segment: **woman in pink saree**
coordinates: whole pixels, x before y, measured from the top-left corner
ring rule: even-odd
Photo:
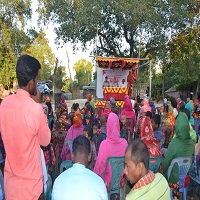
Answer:
[[[133,133],[135,125],[136,125],[136,117],[135,112],[132,108],[132,104],[130,99],[128,95],[126,95],[125,98],[124,108],[123,109],[120,115],[120,116],[125,115],[127,119],[128,123],[129,122],[131,130],[131,134]]]
[[[100,146],[96,163],[94,168],[94,172],[103,178],[104,181],[108,187],[107,187],[108,189],[111,182],[112,178],[112,176],[111,168],[109,165],[106,169],[106,162],[108,157],[113,156],[123,156],[125,155],[125,151],[128,144],[126,140],[121,138],[120,137],[120,125],[118,116],[114,113],[110,113],[108,117],[107,126],[107,135],[106,140],[102,141],[101,145]]]

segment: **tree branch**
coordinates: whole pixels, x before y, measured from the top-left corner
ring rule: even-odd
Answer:
[[[118,56],[118,52],[117,54],[115,47],[114,49],[113,45],[111,45],[110,41],[104,34],[99,31],[99,35],[103,37],[105,40],[107,44],[110,49],[110,51],[113,51],[113,55],[116,56]],[[102,47],[103,47],[103,46],[102,45]]]

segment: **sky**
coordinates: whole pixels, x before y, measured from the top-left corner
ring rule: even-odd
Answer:
[[[56,33],[54,31],[54,26],[51,22],[48,26],[44,26],[43,28],[46,34],[46,36],[49,41],[49,45],[52,49],[52,51],[55,55],[55,57],[58,57],[59,62],[62,66],[66,66],[66,72],[69,78],[68,61],[66,54],[66,48],[67,48],[69,60],[69,66],[72,77],[74,80],[75,72],[73,69],[74,64],[79,60],[83,58],[84,59],[88,61],[92,62],[92,57],[90,57],[90,53],[93,47],[89,47],[92,48],[86,52],[81,51],[77,51],[76,54],[74,54],[72,48],[72,44],[70,43],[66,43],[65,45],[64,41],[62,47],[60,47],[55,44]],[[31,26],[36,28],[37,31],[39,31],[39,27],[37,25],[38,14],[35,11],[37,7],[37,1],[32,1],[32,10],[33,12],[32,17],[32,21],[29,22],[27,26]],[[80,43],[79,46],[81,46]],[[61,43],[62,45],[62,40]]]

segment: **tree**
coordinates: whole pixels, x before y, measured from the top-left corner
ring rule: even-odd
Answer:
[[[195,4],[197,0],[187,0],[183,1],[177,0],[169,1],[157,0],[159,1],[149,0],[128,0],[124,1],[118,0],[106,0],[102,1],[92,0],[74,0],[70,1],[58,0],[41,0],[38,9],[43,19],[52,21],[59,24],[58,28],[55,29],[59,39],[60,37],[66,42],[71,42],[75,45],[79,40],[85,48],[88,41],[91,43],[96,41],[96,35],[98,31],[99,41],[97,48],[97,54],[103,56],[109,56],[122,57],[126,56],[131,57],[138,57],[139,51],[143,53],[139,57],[145,57],[150,53],[158,57],[160,48],[165,48],[167,42],[175,36],[176,32],[184,27],[186,23],[190,20],[190,16],[188,12],[189,3],[191,2]],[[192,10],[194,6],[190,6]]]
[[[13,81],[14,80],[16,80],[15,66],[16,64],[17,58],[20,54],[24,45],[28,41],[28,37],[24,31],[24,27],[27,20],[30,19],[31,15],[31,1],[29,0],[20,1],[6,0],[1,0],[0,5],[0,83],[8,87],[12,87]]]
[[[92,78],[92,72],[93,66],[91,62],[87,61],[84,59],[80,59],[79,61],[74,64],[73,69],[74,69],[76,73],[75,78],[77,79],[80,86],[80,87],[86,85],[88,85],[90,82]]]
[[[189,28],[184,32],[179,35],[170,43],[169,42],[170,50],[170,70],[173,70],[173,77],[170,78],[176,77],[174,79],[174,83],[176,84],[179,89],[188,89],[190,85],[191,86],[196,86],[200,84],[200,54],[198,44],[197,32],[197,28],[195,27],[191,29]]]
[[[65,88],[66,83],[68,78],[67,78],[66,74],[65,70],[66,72],[66,68],[65,66],[61,66],[59,67],[58,67],[56,71],[55,82],[55,86],[60,89],[63,90],[61,89]]]
[[[39,71],[39,75],[38,79],[41,80],[46,80],[51,79],[51,76],[55,59],[55,55],[53,54],[50,46],[49,45],[48,39],[45,38],[46,34],[42,31],[39,32],[38,36],[30,46],[30,47],[23,52],[31,55],[36,58],[40,62],[41,66],[41,70]]]

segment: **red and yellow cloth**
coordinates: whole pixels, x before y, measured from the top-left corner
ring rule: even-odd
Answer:
[[[149,170],[148,174],[147,174],[143,177],[136,183],[132,189],[133,190],[135,190],[147,185],[153,182],[155,178],[155,174],[151,171]]]

